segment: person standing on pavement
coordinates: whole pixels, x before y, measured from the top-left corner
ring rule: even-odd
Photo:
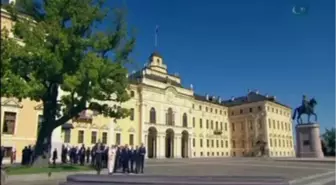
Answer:
[[[128,146],[129,145],[125,145],[124,150],[123,148],[121,156],[122,160],[122,163],[123,173],[127,173],[126,172],[128,173],[130,172],[129,169],[130,152]]]
[[[135,165],[135,172],[137,175],[140,171],[140,162],[141,164],[140,159],[140,153],[139,146],[136,146],[134,155]]]
[[[111,148],[108,149],[108,163],[107,168],[108,166],[108,171],[109,175],[113,174],[115,166],[116,157],[117,149],[116,151],[116,146],[114,145],[112,145]]]
[[[100,142],[98,142],[96,147],[95,156],[95,164],[96,170],[98,175],[100,175],[100,174],[102,167],[102,156],[104,151],[103,150],[102,146]]]
[[[143,168],[144,170],[145,157],[146,153],[146,149],[143,144],[144,143],[142,143],[139,149],[140,157],[139,155],[140,160],[139,158],[140,162],[140,173],[144,173],[143,170],[144,172]]]
[[[56,166],[56,162],[58,154],[57,151],[57,149],[55,148],[52,155],[52,163],[54,167]]]

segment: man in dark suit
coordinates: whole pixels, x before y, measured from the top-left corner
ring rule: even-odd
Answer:
[[[139,146],[136,146],[134,154],[135,166],[135,172],[137,175],[140,171],[140,153]]]
[[[136,159],[136,151],[133,147],[132,145],[131,148],[129,151],[129,156],[130,158],[129,163],[130,161],[129,165],[130,171],[132,173],[134,173],[134,167]]]
[[[96,146],[95,157],[95,164],[96,170],[98,175],[100,175],[100,174],[102,167],[102,156],[104,151],[103,150],[102,146],[100,142],[98,142]]]
[[[146,149],[143,144],[144,143],[142,143],[139,149],[139,155],[140,169],[141,171],[139,172],[143,173],[145,158],[146,153]]]
[[[55,148],[53,152],[52,159],[52,163],[55,168],[56,165],[56,161],[58,157],[57,149]]]
[[[123,149],[121,154],[122,162],[123,173],[127,173],[125,172],[129,173],[129,165],[130,155],[130,151],[128,147],[128,145],[125,145],[124,149]]]

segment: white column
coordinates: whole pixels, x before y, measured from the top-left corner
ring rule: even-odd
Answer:
[[[192,142],[192,138],[189,138],[188,141],[188,157],[191,158],[193,157],[193,151],[192,153],[193,149]]]
[[[157,146],[156,150],[158,150],[156,152],[157,156],[155,157],[159,158],[162,158],[163,153],[162,150],[162,142],[163,144],[162,140],[163,136],[159,135],[158,134],[156,141],[157,139]]]
[[[141,114],[140,118],[141,117],[140,121],[141,127],[140,125],[141,130],[139,132],[139,136],[140,140],[139,144],[143,143],[146,147],[147,143],[147,137],[146,139],[144,135],[145,129],[145,122],[146,118],[145,118],[147,110],[145,109],[146,105],[143,103],[140,104],[140,110],[141,108],[140,112]]]
[[[173,157],[177,158],[181,158],[181,138],[182,137],[178,136],[174,138],[175,142],[174,140],[175,144],[175,156]]]
[[[166,149],[165,143],[165,139],[166,139],[164,135],[163,134],[160,138],[160,156],[161,158],[165,158],[165,151],[166,153],[165,149]]]
[[[148,141],[148,135],[147,134],[143,134],[144,138],[144,142],[143,142],[146,148],[146,152],[147,150],[145,157],[147,160],[148,156],[148,145],[147,147]],[[153,147],[155,147],[154,145]]]
[[[61,134],[62,126],[58,126],[60,127],[55,128],[52,133],[51,142],[51,152],[56,148],[58,152],[58,157],[57,161],[61,161],[61,157],[62,145],[63,144]]]

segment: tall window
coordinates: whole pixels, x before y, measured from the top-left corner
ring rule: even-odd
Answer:
[[[64,135],[64,143],[70,143],[71,137],[71,130],[69,129],[63,129]]]
[[[4,115],[4,119],[3,128],[2,132],[5,134],[9,134],[13,135],[15,130],[16,114],[15,112],[5,112]]]
[[[235,131],[235,125],[236,124],[232,123],[232,131]]]
[[[236,148],[236,145],[235,140],[232,140],[232,148]]]
[[[220,122],[220,130],[223,130],[223,124],[224,123]]]
[[[211,120],[211,129],[215,128],[214,127],[213,120]]]
[[[131,91],[130,94],[131,97],[134,97],[134,93],[135,95],[134,91]]]
[[[36,135],[38,136],[41,126],[43,122],[43,115],[38,115],[37,129],[37,134]]]
[[[210,142],[208,138],[207,141],[207,147],[210,147]]]
[[[215,129],[218,130],[218,122],[216,121],[215,125]]]
[[[228,148],[228,141],[226,139],[225,143],[225,147]]]
[[[78,132],[78,143],[83,143],[84,141],[84,132],[85,131],[81,130],[79,131]]]
[[[174,125],[174,116],[172,108],[168,108],[168,112],[166,114],[166,124],[168,125],[172,125],[170,126]]]
[[[193,122],[193,128],[195,128],[195,118],[194,116],[192,120]]]
[[[131,108],[130,111],[130,120],[134,120],[134,108]]]
[[[200,147],[203,147],[203,139],[200,139]]]
[[[195,142],[196,142],[194,137],[193,140],[193,147],[195,147]]]
[[[185,112],[183,115],[183,127],[188,127],[187,115]]]
[[[120,133],[116,133],[116,140],[115,140],[117,145],[120,145],[121,143],[121,134]]]
[[[154,108],[152,107],[150,110],[150,123],[156,123],[156,112]]]
[[[13,148],[11,147],[4,147],[4,156],[2,157],[6,158],[10,158],[12,155]]]
[[[227,131],[227,123],[225,123],[224,126],[225,131]]]
[[[261,129],[262,127],[262,120],[260,119],[258,119],[258,128]]]
[[[201,117],[199,121],[200,121],[200,128],[203,128],[202,121]]]
[[[92,131],[91,134],[91,144],[95,144],[97,141],[97,132],[96,131]]]
[[[221,140],[221,147],[224,148],[224,142],[225,141]]]
[[[211,140],[211,147],[214,147],[214,140]]]
[[[103,132],[102,135],[102,142],[103,144],[107,144],[107,139],[108,137],[107,132]]]
[[[135,135],[131,134],[129,136],[129,145],[133,146],[134,144],[134,136]]]
[[[219,148],[219,140],[216,140],[216,147]]]

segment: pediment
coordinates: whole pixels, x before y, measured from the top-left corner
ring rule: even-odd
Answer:
[[[175,95],[178,94],[178,93],[175,87],[171,86],[170,86],[166,88],[165,91],[166,94],[171,94]]]
[[[106,125],[104,125],[100,127],[101,129],[106,130],[108,129],[108,126]]]
[[[136,130],[132,127],[128,129],[128,132],[134,133],[135,131]]]
[[[43,110],[43,104],[41,103],[42,104],[39,104],[33,108],[36,110]]]
[[[13,98],[8,98],[10,99],[7,99],[1,102],[1,106],[7,107],[22,108],[23,108],[23,105],[17,100]]]
[[[95,124],[91,124],[90,127],[96,129],[98,129],[98,126]]]
[[[116,126],[118,127],[115,127],[114,131],[116,131],[121,132],[122,130],[120,126]]]
[[[87,128],[90,126],[84,123],[78,123],[77,122],[76,127],[81,128]]]

